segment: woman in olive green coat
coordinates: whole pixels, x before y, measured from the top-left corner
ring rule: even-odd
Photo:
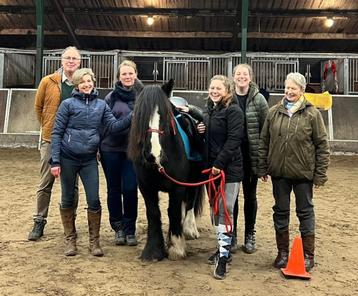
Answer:
[[[273,194],[275,201],[273,217],[278,251],[274,266],[278,268],[286,267],[288,259],[289,239],[290,194],[293,189],[296,199],[296,213],[300,223],[299,229],[301,233],[305,257],[306,270],[309,271],[314,265],[315,227],[315,218],[313,202],[313,186],[318,187],[323,185],[327,180],[326,172],[329,162],[329,149],[327,135],[321,113],[305,99],[304,94],[306,83],[305,77],[299,73],[289,73],[285,82],[285,97],[276,105],[270,108],[261,133],[259,151],[259,167],[258,174],[264,181],[268,180],[267,174],[271,176],[273,188]]]

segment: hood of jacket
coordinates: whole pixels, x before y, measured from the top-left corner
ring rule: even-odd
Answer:
[[[250,100],[256,96],[259,92],[259,87],[256,85],[257,84],[251,81],[249,84],[248,100]]]

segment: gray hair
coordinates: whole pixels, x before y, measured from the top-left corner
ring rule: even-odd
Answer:
[[[95,82],[96,81],[92,69],[88,68],[82,68],[75,71],[72,78],[73,78],[73,83],[76,87],[80,84],[83,77],[83,76],[88,75],[90,75],[93,82]]]
[[[77,47],[73,46],[69,46],[67,47],[62,51],[61,56],[62,57],[63,57],[66,51],[71,50],[75,50],[78,54],[81,60],[81,55],[79,49],[78,51]]]
[[[306,87],[306,80],[304,76],[298,72],[292,72],[288,74],[286,78],[285,83],[286,85],[286,81],[290,80],[292,81],[301,88],[303,92],[305,91]]]

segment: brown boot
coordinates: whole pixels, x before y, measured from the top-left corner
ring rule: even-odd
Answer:
[[[64,228],[65,238],[65,244],[66,244],[64,252],[65,256],[75,256],[77,253],[76,239],[77,237],[76,233],[75,224],[74,210],[71,208],[60,208],[60,211],[62,223]]]
[[[278,254],[274,262],[274,267],[279,268],[284,268],[287,266],[289,253],[289,232],[287,229],[286,231],[280,232],[276,231],[276,241],[278,252]]]
[[[90,251],[93,256],[103,256],[104,254],[102,249],[101,248],[99,240],[100,236],[99,234],[101,221],[101,210],[96,211],[98,212],[92,212],[94,211],[87,210],[88,221],[89,231],[89,247]]]
[[[303,247],[305,259],[305,267],[307,272],[311,270],[314,266],[314,260],[315,240],[315,235],[305,235],[307,236],[302,236]]]

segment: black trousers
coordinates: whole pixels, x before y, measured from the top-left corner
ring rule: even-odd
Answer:
[[[295,180],[283,178],[278,178],[272,177],[273,191],[273,195],[275,200],[275,204],[273,207],[274,214],[273,215],[274,226],[276,231],[280,232],[288,230],[290,217],[290,196],[292,189],[295,195],[296,213],[300,223],[299,229],[302,235],[302,236],[315,234],[315,216],[312,198],[313,198],[313,182],[308,180]]]
[[[258,179],[257,175],[252,174],[251,168],[251,164],[248,150],[242,149],[243,157],[243,162],[244,176],[242,182],[243,193],[244,199],[244,207],[245,229],[245,235],[251,232],[255,229],[256,218],[257,214],[257,187]],[[234,231],[238,230],[237,229],[238,211],[239,213],[238,199],[237,199],[234,206],[234,213],[233,211],[234,219]]]

